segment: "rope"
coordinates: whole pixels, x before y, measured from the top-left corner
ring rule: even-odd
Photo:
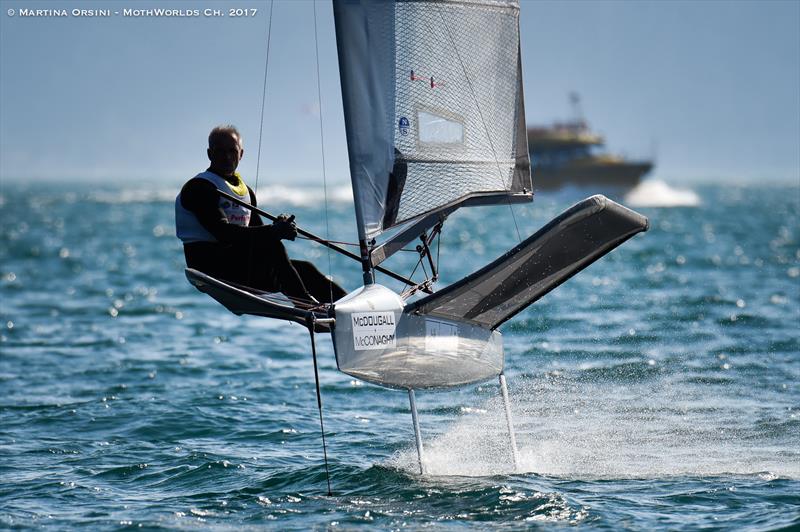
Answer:
[[[329,220],[328,199],[326,173],[325,152],[323,126],[320,73],[319,64],[319,50],[318,41],[317,18],[316,1],[312,2],[313,7],[314,21],[315,53],[316,71],[317,81],[320,135],[320,143],[322,163],[323,184],[324,192],[324,204],[326,236],[327,241],[330,237]],[[328,274],[328,278],[332,279],[332,269],[330,248],[327,248]],[[331,281],[329,285],[330,296],[328,301],[333,301],[333,285]]]
[[[267,43],[266,48],[264,74],[262,90],[262,98],[260,114],[260,123],[258,140],[257,161],[255,189],[257,195],[259,177],[262,141],[265,106],[267,83],[267,78],[271,37],[272,8],[275,1],[271,1],[267,29]],[[252,240],[249,243],[249,247],[247,273],[247,279],[252,279],[253,259],[253,250],[254,244]]]
[[[418,287],[417,283],[413,285],[407,282],[406,281],[405,286],[411,287],[411,290],[404,290],[401,296],[404,299],[414,293]],[[410,281],[417,270],[417,269],[422,263],[424,257],[420,255],[418,260],[410,275],[408,277]]]
[[[261,107],[260,116],[260,124],[258,142],[256,178],[256,182],[255,187],[257,192],[259,178],[262,143],[265,106],[267,84],[267,80],[269,57],[271,38],[271,33],[272,13],[274,1],[271,0],[269,13],[267,33],[267,41],[263,82]]]

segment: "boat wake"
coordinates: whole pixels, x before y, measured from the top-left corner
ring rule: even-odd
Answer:
[[[634,207],[694,207],[700,205],[701,201],[699,196],[693,191],[689,189],[674,188],[663,181],[657,180],[648,180],[639,184],[625,195],[625,203]]]
[[[525,381],[517,384],[511,398],[521,466],[515,470],[509,444],[502,402],[494,397],[480,408],[466,409],[460,418],[435,437],[427,437],[424,449],[424,463],[427,474],[437,476],[462,476],[479,477],[530,473],[550,477],[591,480],[622,479],[651,479],[673,477],[755,476],[764,480],[800,478],[800,469],[793,456],[779,456],[767,451],[773,445],[774,429],[748,430],[726,421],[727,417],[700,405],[671,408],[682,394],[669,388],[632,390],[630,386],[584,385],[574,388],[571,384],[551,386]],[[392,456],[388,465],[414,475],[418,474],[416,449],[412,445]],[[735,436],[748,433],[746,439]]]

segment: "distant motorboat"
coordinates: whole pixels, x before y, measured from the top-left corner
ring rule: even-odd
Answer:
[[[588,185],[630,189],[637,185],[640,181],[653,167],[652,160],[629,160],[622,156],[606,153],[601,150],[605,143],[604,136],[591,131],[587,123],[580,112],[578,96],[573,94],[571,98],[577,117],[572,121],[553,124],[549,126],[528,126],[527,131],[534,189],[553,189],[568,185],[584,186]]]

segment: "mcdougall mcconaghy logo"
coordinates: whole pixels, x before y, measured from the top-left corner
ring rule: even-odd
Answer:
[[[383,313],[359,313],[353,314],[353,327],[370,327],[395,326],[394,317],[394,312],[385,312]]]
[[[393,311],[386,311],[384,312],[361,312],[352,314],[352,322],[354,346],[354,350],[384,349],[396,346],[396,326],[395,315]]]

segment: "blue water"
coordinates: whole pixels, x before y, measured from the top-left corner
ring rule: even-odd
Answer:
[[[652,228],[575,277],[503,327],[507,372],[523,471],[515,472],[509,456],[497,383],[490,382],[451,392],[417,394],[429,475],[418,475],[406,394],[357,382],[337,371],[329,338],[317,337],[333,495],[327,498],[308,335],[302,326],[230,314],[184,281],[181,247],[173,235],[172,199],[178,187],[58,185],[27,187],[4,182],[0,196],[0,528],[209,529],[444,529],[527,528],[569,525],[602,529],[775,529],[800,527],[800,187],[705,186],[694,189],[700,203],[650,198],[663,207],[641,207]],[[578,190],[541,194],[531,206],[487,208],[463,209],[448,222],[441,247],[442,281],[453,282],[504,252],[523,238],[582,196]],[[295,213],[302,227],[325,234],[325,219],[317,191],[261,189],[260,204]],[[310,258],[351,290],[359,285],[359,266],[300,240],[290,245],[292,256]],[[353,207],[334,190],[327,210],[332,238],[354,241]],[[392,264],[407,274],[415,260],[404,253]]]

